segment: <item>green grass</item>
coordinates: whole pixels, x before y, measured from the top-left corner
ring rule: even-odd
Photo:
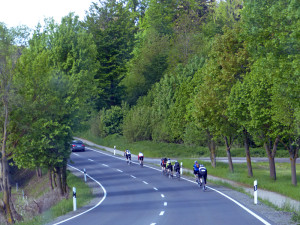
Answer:
[[[181,144],[167,143],[159,143],[151,141],[130,142],[122,136],[118,135],[111,135],[105,138],[96,137],[88,131],[83,133],[77,134],[78,137],[84,138],[93,142],[97,144],[113,148],[115,145],[119,151],[120,150],[130,149],[133,154],[136,154],[140,151],[146,155],[150,157],[159,158],[166,156],[172,158],[188,158],[209,157],[210,154],[207,146],[193,146]],[[266,151],[262,148],[251,148],[251,157],[266,157]],[[238,147],[232,147],[231,152],[232,157],[245,157],[245,149]],[[228,157],[224,146],[218,146],[216,157]],[[289,157],[288,151],[283,149],[279,148],[276,153],[276,157]]]
[[[25,221],[16,223],[18,225],[39,225],[47,223],[62,215],[64,215],[69,212],[73,210],[73,205],[72,190],[70,190],[69,197],[68,199],[64,199],[44,213],[31,219],[32,218],[28,218],[24,217]],[[69,172],[68,171],[67,181],[70,188],[75,187],[76,187],[77,201],[77,207],[78,209],[83,206],[87,204],[93,197],[93,195],[90,189],[87,184],[85,184],[83,180],[75,176]]]

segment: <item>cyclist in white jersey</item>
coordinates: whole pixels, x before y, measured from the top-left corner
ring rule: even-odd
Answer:
[[[140,163],[141,166],[143,163],[144,156],[142,152],[139,152],[138,157],[138,159]]]
[[[124,155],[126,158],[127,163],[128,163],[130,159],[131,162],[131,153],[127,148],[124,153]]]

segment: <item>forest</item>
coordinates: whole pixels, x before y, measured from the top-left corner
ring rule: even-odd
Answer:
[[[93,3],[87,11],[83,22],[73,13],[68,14],[58,23],[48,17],[43,25],[38,24],[33,31],[24,26],[9,28],[0,21],[0,88],[1,184],[3,196],[0,202],[0,212],[6,216],[8,223],[13,223],[21,218],[15,210],[11,200],[9,176],[10,165],[36,170],[39,175],[42,168],[48,170],[51,189],[58,185],[62,196],[68,192],[66,177],[67,163],[71,153],[69,144],[76,132],[89,128],[97,136],[121,135],[131,142],[147,140],[151,141],[201,146],[208,146],[212,166],[216,166],[216,147],[221,144],[226,147],[229,169],[234,171],[230,150],[235,142],[244,145],[249,177],[253,176],[250,145],[261,146],[265,149],[269,160],[270,177],[276,181],[275,156],[279,145],[286,149],[290,155],[292,185],[297,185],[296,162],[299,155],[300,133],[300,2],[296,0],[202,0],[107,0]]]

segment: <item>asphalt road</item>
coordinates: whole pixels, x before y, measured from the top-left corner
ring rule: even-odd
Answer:
[[[55,224],[90,225],[118,225],[122,224],[127,225],[149,225],[162,224],[166,225],[173,224],[184,225],[195,224],[238,225],[272,224],[267,219],[258,212],[251,211],[239,203],[218,191],[216,187],[210,185],[205,192],[197,186],[195,182],[185,179],[180,180],[167,178],[161,174],[160,170],[146,165],[142,168],[137,164],[128,165],[123,158],[104,152],[87,148],[86,152],[72,153],[71,158],[73,167],[81,169],[85,168],[89,176],[99,183],[99,188],[102,188],[104,195],[101,201],[91,210],[81,213],[81,215]]]

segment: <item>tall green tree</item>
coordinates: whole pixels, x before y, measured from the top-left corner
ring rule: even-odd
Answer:
[[[97,108],[98,110],[104,107],[109,107],[113,105],[120,105],[123,94],[123,89],[120,84],[126,72],[126,64],[130,59],[134,41],[134,35],[136,32],[135,22],[130,11],[124,2],[119,2],[115,0],[108,0],[104,2],[93,3],[86,17],[85,25],[87,28],[88,32],[92,34],[97,47],[97,59],[100,64],[96,77],[99,81],[99,87],[103,89],[99,94],[99,98],[97,104]]]
[[[12,152],[14,148],[13,141],[13,133],[11,133],[11,118],[12,110],[13,106],[17,104],[15,89],[13,83],[13,79],[15,74],[15,70],[16,64],[21,52],[21,48],[16,45],[16,35],[12,29],[8,29],[3,23],[0,23],[0,103],[1,109],[0,114],[0,122],[1,128],[0,132],[1,142],[1,160],[0,164],[1,168],[0,173],[1,189],[3,194],[0,203],[0,212],[5,218],[8,224],[13,224],[16,220],[20,220],[21,216],[17,214],[12,201],[11,194],[10,172],[10,168],[8,162],[12,155]]]
[[[298,71],[299,49],[299,21],[299,2],[294,0],[286,1],[249,1],[245,2],[244,9],[242,13],[243,28],[242,32],[243,38],[247,43],[246,47],[251,57],[254,62],[249,80],[252,80],[252,85],[259,85],[258,92],[262,91],[259,96],[265,96],[256,99],[256,107],[249,107],[253,120],[255,115],[256,124],[267,124],[270,130],[265,132],[275,135],[273,138],[275,144],[284,134],[288,128],[286,127],[287,123],[282,123],[278,119],[279,112],[285,109],[286,104],[280,104],[278,100],[274,97],[285,93],[281,90],[288,90],[295,89],[298,94],[297,83],[298,85]],[[272,158],[270,164],[270,174],[273,179],[276,179],[275,165]],[[272,152],[270,151],[271,147],[267,144],[268,148],[266,148],[268,153],[271,157],[275,157],[274,146]],[[293,94],[284,100],[287,102],[293,102],[295,98]],[[260,112],[257,110],[258,106],[264,105],[265,110]],[[292,108],[294,112],[296,105],[290,104],[287,109]],[[267,121],[256,121],[264,118]],[[255,89],[252,95],[256,95]],[[276,83],[281,80],[280,84]],[[287,82],[287,80],[292,81],[294,82]]]
[[[16,122],[16,131],[20,133],[24,132],[15,153],[14,159],[16,164],[20,167],[27,168],[44,167],[49,169],[49,174],[56,173],[57,181],[62,195],[65,195],[68,191],[66,179],[66,173],[67,161],[70,155],[69,144],[72,137],[72,133],[82,127],[80,121],[87,121],[88,113],[94,106],[91,100],[97,93],[97,87],[95,77],[97,71],[96,48],[92,38],[78,21],[78,17],[71,14],[62,19],[62,23],[59,25],[55,24],[53,20],[48,20],[45,27],[36,30],[28,48],[21,57],[15,82],[19,89],[20,98],[27,103],[25,107],[15,109],[16,119],[19,114],[18,124]]]
[[[213,47],[211,51],[209,59],[203,71],[203,82],[195,99],[195,104],[197,111],[196,117],[200,117],[199,121],[203,121],[202,126],[210,131],[215,137],[222,136],[225,143],[230,171],[233,172],[233,166],[230,149],[237,135],[236,130],[237,125],[232,121],[230,121],[227,115],[228,105],[227,100],[232,87],[239,78],[245,74],[247,65],[247,58],[242,43],[238,41],[238,36],[239,28],[229,29],[225,27],[223,35],[217,35],[213,43]]]

